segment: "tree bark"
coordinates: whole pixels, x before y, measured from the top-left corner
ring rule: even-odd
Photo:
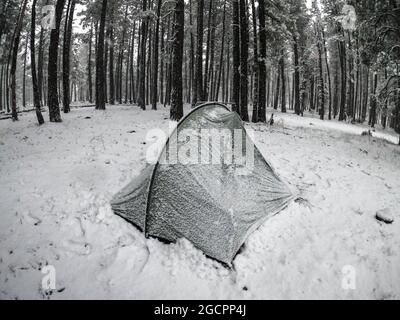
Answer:
[[[259,0],[258,3],[259,4],[258,9],[259,31],[259,57],[258,61],[259,67],[258,65],[259,73],[259,84],[258,91],[259,89],[258,98],[258,121],[262,122],[266,122],[266,106],[267,104],[266,97],[266,43],[265,14],[265,0]]]
[[[192,106],[195,106],[199,100],[203,99],[203,79],[202,75],[203,53],[203,26],[204,4],[204,0],[198,0],[197,13],[197,37],[196,60],[196,69],[195,73],[196,89],[193,95]]]
[[[211,39],[211,24],[213,12],[212,7],[213,9],[213,0],[209,0],[208,22],[207,29],[207,37],[206,54],[205,67],[204,76],[203,95],[201,99],[204,101],[207,101],[208,93],[208,84],[209,86],[208,79],[209,63],[210,55],[210,51],[215,49],[213,48],[210,50],[211,43],[210,45]]]
[[[232,110],[240,115],[241,110],[240,109],[240,79],[241,81],[240,74],[240,38],[239,15],[239,0],[233,0],[232,28],[233,38],[233,72],[232,95]]]
[[[159,46],[159,29],[160,23],[161,9],[162,1],[158,0],[157,11],[157,19],[155,29],[154,45],[153,54],[153,73],[152,84],[153,82],[152,89],[152,109],[155,110],[157,109],[158,91],[158,70],[159,50],[158,52]]]
[[[346,103],[346,88],[347,84],[346,65],[346,51],[345,45],[343,40],[338,41],[339,51],[340,64],[341,76],[341,91],[340,89],[341,95],[339,113],[339,121],[342,121],[346,119],[345,109]]]
[[[296,114],[300,116],[300,73],[299,69],[300,67],[299,62],[298,41],[297,35],[294,35],[293,38],[294,42],[293,46],[294,56],[294,68],[295,66],[294,73],[294,109]]]
[[[35,50],[35,33],[36,11],[36,6],[37,0],[33,0],[32,6],[31,21],[31,32],[30,43],[31,65],[32,82],[33,96],[33,100],[37,118],[39,125],[43,124],[44,122],[43,116],[41,112],[41,103],[40,99],[39,90],[36,74]]]
[[[224,47],[225,43],[225,35],[226,15],[226,2],[224,2],[223,11],[222,33],[221,45],[220,50],[219,69],[218,73],[218,77],[216,85],[215,95],[214,100],[218,101],[219,97],[219,92],[220,88],[221,80],[223,65],[223,56],[225,49]]]
[[[100,22],[98,39],[96,61],[96,92],[97,90],[96,98],[97,96],[96,105],[96,110],[106,110],[105,99],[105,94],[104,89],[105,85],[104,70],[104,43],[105,23],[107,7],[107,0],[103,0],[102,3],[101,15]]]
[[[91,23],[90,31],[89,34],[88,61],[87,69],[88,75],[88,99],[90,103],[93,103],[93,94],[92,87],[93,89],[92,76],[92,47],[93,27],[93,23]]]
[[[319,71],[318,92],[319,113],[321,121],[322,120],[324,120],[325,110],[325,88],[323,72],[322,55],[322,37],[320,33],[320,30],[318,30],[320,26],[318,24],[317,27],[317,37],[318,41],[317,45],[318,53],[318,65]]]
[[[276,111],[278,108],[279,100],[280,84],[280,76],[281,74],[278,69],[278,71],[275,92],[274,101],[274,103],[273,107]]]
[[[12,45],[11,66],[10,71],[11,85],[10,83],[11,89],[11,100],[12,118],[14,121],[18,120],[17,108],[16,103],[16,70],[18,51],[20,39],[20,35],[22,27],[22,24],[27,4],[27,0],[23,0],[18,16],[14,33]]]
[[[138,91],[138,104],[141,109],[145,110],[146,108],[146,79],[146,41],[147,37],[148,19],[147,17],[142,18],[141,31],[140,57],[138,86],[139,86]],[[147,0],[143,0],[143,7],[142,9],[144,13],[147,9]]]
[[[172,44],[173,48],[172,83],[171,107],[170,112],[170,119],[175,120],[180,120],[183,116],[183,107],[182,84],[182,72],[183,52],[184,30],[184,0],[176,0],[175,12],[174,33],[173,42]]]
[[[48,98],[49,116],[50,122],[60,122],[62,121],[60,113],[58,94],[58,74],[57,70],[58,64],[58,54],[59,42],[60,26],[65,0],[57,0],[56,4],[55,13],[55,28],[51,30],[50,39],[49,49],[48,70]]]
[[[253,83],[254,83],[253,88],[253,101],[252,99],[253,104],[252,121],[254,123],[258,122],[258,108],[259,80],[259,65],[258,46],[257,23],[257,18],[256,14],[255,1],[251,0],[252,13],[253,31],[253,53],[254,57],[253,62],[253,72],[254,76]]]
[[[76,0],[70,0],[69,9],[67,15],[65,26],[64,36],[63,51],[63,109],[64,113],[70,112],[70,83],[69,79],[70,75],[70,55],[71,47],[72,29],[73,19],[75,4]]]
[[[248,22],[247,11],[246,0],[240,0],[239,4],[240,20],[240,113],[242,121],[249,121],[248,110],[248,41],[249,43],[248,34]]]
[[[328,53],[326,43],[325,33],[322,25],[322,33],[323,45],[325,57],[325,62],[327,71],[329,96],[329,104],[328,109],[329,107],[328,114],[328,119],[331,120],[332,118],[332,87],[331,80],[330,67],[328,59]]]
[[[282,49],[281,54],[280,62],[279,62],[281,78],[281,111],[282,113],[286,113],[286,87],[285,70],[284,53],[284,49]]]

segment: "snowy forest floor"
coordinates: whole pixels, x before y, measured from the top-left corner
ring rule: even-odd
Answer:
[[[231,270],[206,257],[185,239],[173,244],[165,244],[155,239],[147,239],[133,226],[111,212],[110,198],[140,172],[145,167],[146,135],[149,129],[168,126],[168,109],[142,111],[134,106],[108,106],[106,112],[96,111],[92,108],[73,109],[60,124],[48,123],[41,127],[37,126],[33,113],[22,113],[18,122],[0,120],[0,299],[44,298],[57,299],[115,298],[150,299],[301,299],[305,298],[340,299],[400,299],[400,147],[386,141],[398,142],[398,136],[377,130],[373,137],[360,135],[364,127],[275,112],[275,125],[248,124],[255,132],[257,146],[276,171],[305,201],[293,202],[284,210],[267,221],[249,237],[240,253],[236,257]],[[47,264],[55,266],[57,289],[51,293],[43,291],[41,267]],[[342,287],[347,266],[354,268],[356,279],[354,291]],[[375,219],[376,211],[386,209],[394,218],[394,224],[385,224]]]

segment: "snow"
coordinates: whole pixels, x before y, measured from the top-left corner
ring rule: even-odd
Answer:
[[[109,298],[140,299],[400,299],[400,220],[398,208],[400,184],[400,148],[390,142],[398,143],[398,136],[378,129],[372,136],[361,136],[366,127],[275,112],[275,126],[247,124],[254,130],[257,146],[276,171],[302,197],[282,212],[267,221],[251,235],[229,269],[206,257],[184,238],[173,244],[165,244],[153,238],[146,239],[141,232],[111,211],[109,200],[145,167],[146,135],[150,129],[168,127],[168,109],[160,106],[158,111],[142,111],[136,106],[111,106],[104,112],[88,108],[74,108],[59,124],[49,123],[38,127],[33,113],[21,114],[20,121],[0,120],[0,299],[105,299]],[[42,288],[42,268],[46,265],[54,266],[56,273],[56,289],[48,292]],[[383,210],[395,220],[391,225],[376,220],[376,213]],[[355,288],[345,285],[348,270],[354,270]]]

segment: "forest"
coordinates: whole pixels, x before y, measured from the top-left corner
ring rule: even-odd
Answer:
[[[260,299],[400,299],[400,222],[399,202],[400,180],[400,0],[0,0],[0,299],[9,299],[233,299],[237,300]]]
[[[51,122],[62,122],[62,113],[69,113],[71,104],[95,105],[97,109],[105,109],[107,104],[133,104],[143,109],[170,106],[170,119],[180,120],[184,103],[194,106],[203,101],[220,101],[231,105],[244,121],[263,122],[268,120],[267,109],[276,109],[302,116],[305,112],[318,115],[321,119],[345,121],[353,123],[367,123],[373,128],[378,124],[384,128],[391,128],[400,133],[400,89],[399,73],[400,51],[400,3],[395,0],[344,1],[322,0],[240,0],[236,1],[208,0],[169,1],[153,0],[56,0],[3,0],[0,9],[0,110],[18,121],[18,111],[35,109],[39,124],[45,123],[42,112],[47,106]]]

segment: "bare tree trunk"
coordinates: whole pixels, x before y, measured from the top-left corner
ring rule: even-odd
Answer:
[[[266,90],[266,41],[265,18],[265,0],[259,0],[258,12],[259,26],[260,29],[259,34],[259,41],[260,49],[259,47],[260,55],[258,61],[259,67],[258,65],[259,73],[259,85],[258,90],[259,88],[258,99],[258,121],[262,122],[266,122],[266,107],[267,103]]]
[[[276,89],[274,97],[274,103],[273,107],[276,111],[278,108],[279,100],[280,84],[280,73],[278,69],[277,77],[276,86],[275,90]]]
[[[352,42],[351,35],[350,31],[347,32],[348,36],[348,46],[349,50],[348,61],[348,84],[346,101],[347,107],[347,112],[348,116],[352,118],[352,122],[354,119],[354,114],[355,114],[353,101],[354,95],[354,75],[353,71],[354,67],[354,63],[352,51]]]
[[[300,73],[299,69],[300,67],[299,62],[298,41],[297,37],[295,34],[293,37],[294,42],[293,46],[294,56],[294,69],[295,67],[294,74],[294,109],[296,114],[300,116]]]
[[[341,95],[339,113],[339,121],[342,121],[346,119],[345,109],[346,103],[346,88],[347,84],[346,65],[346,50],[345,46],[344,41],[340,41],[338,42],[339,50],[340,65],[341,75],[341,91],[340,89]]]
[[[257,24],[256,10],[255,5],[255,1],[251,0],[252,13],[253,31],[253,49],[254,53],[253,68],[254,79],[253,92],[253,103],[252,122],[256,123],[257,121],[258,123],[258,104],[259,82],[259,66],[258,47]]]
[[[172,93],[171,100],[170,119],[175,120],[180,120],[183,116],[183,107],[182,84],[182,68],[184,33],[184,0],[176,0],[175,12],[174,33],[172,47],[173,45],[173,59],[172,74],[173,72],[172,81]]]
[[[317,45],[318,53],[319,78],[318,87],[318,95],[319,111],[320,119],[324,121],[325,109],[325,88],[323,72],[322,55],[322,43],[321,45],[322,38],[319,31],[319,26],[317,26],[317,35],[318,41]]]
[[[14,33],[12,44],[11,67],[10,71],[11,85],[11,100],[12,118],[14,121],[18,120],[17,108],[16,103],[16,74],[15,76],[17,63],[18,50],[23,19],[27,3],[27,0],[23,0],[18,16]]]
[[[105,101],[105,95],[104,88],[105,84],[104,71],[104,40],[105,26],[105,22],[107,7],[107,0],[103,0],[102,3],[101,15],[100,22],[98,40],[97,48],[96,65],[96,90],[97,94],[96,107],[97,110],[106,110]]]
[[[215,43],[215,28],[216,30],[215,24],[216,26],[215,18],[215,14],[213,14],[211,30],[210,47],[214,50],[210,50],[210,61],[208,71],[208,80],[206,84],[205,93],[206,97],[205,95],[206,100],[208,100],[212,99],[213,93],[213,84],[214,80],[213,75],[214,75],[214,71]]]
[[[196,69],[195,73],[196,85],[196,89],[193,95],[192,106],[196,105],[198,100],[201,100],[203,97],[203,79],[202,75],[203,53],[203,30],[204,0],[198,0],[197,15],[197,37],[196,60]]]
[[[213,12],[212,8],[213,6],[213,0],[209,0],[208,22],[207,29],[207,35],[206,56],[205,66],[204,77],[203,94],[202,99],[203,101],[207,101],[208,93],[208,73],[209,65],[210,49],[211,43],[210,45],[211,39],[211,24]]]
[[[162,56],[160,66],[160,73],[159,96],[159,100],[162,104],[164,101],[164,68],[165,62],[164,64],[165,54],[166,50],[165,49],[164,41],[165,31],[165,27],[164,23],[162,23],[161,32],[161,36],[160,51]]]
[[[231,85],[230,82],[230,65],[231,61],[230,56],[230,38],[228,38],[227,45],[227,51],[226,68],[225,87],[225,97],[224,102],[229,101],[231,101],[231,97],[229,94]]]
[[[25,41],[24,57],[23,72],[23,79],[22,98],[22,102],[23,108],[26,108],[26,72],[27,58],[27,54],[28,42],[29,34],[27,31]]]
[[[92,47],[93,27],[93,23],[91,23],[91,26],[89,34],[89,45],[88,52],[89,50],[88,57],[88,65],[87,69],[88,73],[88,88],[89,102],[92,103],[93,101],[93,95],[92,86],[93,88],[92,79]]]
[[[248,41],[249,43],[248,34],[248,20],[247,11],[246,0],[240,0],[239,4],[240,20],[240,74],[240,111],[241,119],[247,122],[249,121],[248,110],[248,55]]]
[[[73,19],[75,4],[75,0],[70,0],[65,26],[64,36],[63,53],[63,109],[64,113],[70,112],[70,83],[69,79],[70,73],[70,55],[71,47],[72,29]]]
[[[140,44],[141,50],[140,55],[139,74],[139,78],[138,80],[139,84],[138,97],[138,104],[144,111],[146,108],[146,101],[145,103],[146,95],[146,42],[147,36],[148,20],[147,16],[142,19],[141,32],[141,46]],[[142,10],[145,11],[147,10],[147,0],[143,0],[143,6]]]
[[[372,128],[374,128],[376,123],[377,117],[377,105],[376,92],[378,80],[378,75],[376,72],[373,79],[374,83],[373,84],[373,91],[370,96],[370,115],[369,124],[370,124]]]
[[[162,1],[158,0],[157,9],[157,19],[155,29],[154,45],[153,54],[153,73],[152,84],[153,82],[152,89],[152,109],[155,110],[157,109],[158,91],[158,70],[159,50],[158,52],[159,44],[159,29],[160,23],[161,9]]]
[[[132,48],[130,58],[130,68],[129,72],[130,82],[130,103],[136,102],[135,90],[134,71],[133,63],[134,57],[134,49],[136,29],[136,20],[134,23],[134,31],[132,34]]]
[[[115,104],[115,92],[114,71],[114,29],[113,25],[114,21],[114,5],[115,4],[111,3],[110,16],[109,37],[110,37],[109,50],[109,102],[111,105]]]
[[[189,0],[189,13],[190,33],[190,63],[189,61],[190,66],[189,87],[189,89],[188,102],[191,103],[194,92],[196,89],[196,82],[194,78],[195,55],[194,45],[193,26],[192,2],[192,0]]]
[[[322,30],[323,48],[324,46],[325,62],[327,71],[329,96],[329,102],[328,119],[331,120],[332,118],[332,88],[330,71],[330,67],[328,59],[328,53],[326,44],[326,40],[325,35],[324,28],[325,27],[321,26]]]
[[[45,95],[43,93],[43,72],[44,54],[43,50],[44,46],[44,40],[45,42],[44,35],[44,31],[42,27],[41,29],[39,38],[38,59],[38,63],[37,68],[38,66],[37,77],[37,81],[39,96],[40,105],[43,106],[44,100],[43,102],[43,98]]]
[[[48,72],[48,100],[49,114],[50,122],[62,122],[61,118],[59,104],[58,89],[57,85],[58,83],[58,74],[57,70],[58,62],[58,52],[59,42],[60,26],[62,14],[65,2],[65,0],[57,0],[55,12],[55,28],[51,30],[49,49]]]
[[[222,71],[223,67],[223,56],[225,49],[224,50],[225,38],[225,34],[226,14],[226,2],[224,2],[223,11],[223,18],[222,31],[222,35],[220,51],[219,67],[218,76],[216,87],[214,100],[218,101],[219,96],[219,92],[221,80]]]
[[[232,28],[233,38],[233,72],[232,95],[232,110],[240,115],[240,79],[241,81],[240,74],[240,38],[239,15],[239,0],[233,0]]]
[[[285,69],[284,54],[284,49],[282,49],[281,53],[280,64],[279,62],[280,67],[281,81],[281,111],[282,113],[286,113],[286,88]]]
[[[41,112],[41,104],[40,100],[39,89],[36,74],[35,50],[35,33],[36,11],[36,6],[37,0],[33,0],[32,6],[31,21],[31,32],[30,43],[31,65],[32,82],[33,96],[33,100],[37,118],[39,125],[43,124],[44,122],[43,116]]]

